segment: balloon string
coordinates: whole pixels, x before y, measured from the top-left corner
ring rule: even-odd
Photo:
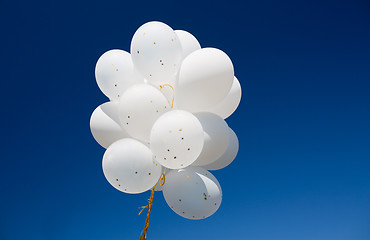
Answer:
[[[143,210],[147,208],[148,210],[147,216],[146,218],[145,225],[140,237],[140,240],[146,240],[146,234],[149,227],[149,220],[152,206],[153,202],[154,195],[155,189],[158,183],[162,186],[165,184],[165,170],[163,173],[156,184],[154,186],[151,191],[151,195],[149,199],[146,201],[148,201],[148,205],[140,207],[138,208],[142,210],[140,210],[139,215],[143,212]]]
[[[165,85],[160,85],[160,89],[164,88],[165,86],[169,86],[173,91],[173,95],[171,107],[172,109],[174,105],[175,91],[174,89],[171,85],[167,84],[163,84]]]

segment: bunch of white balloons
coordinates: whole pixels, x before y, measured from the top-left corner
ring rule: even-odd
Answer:
[[[96,80],[100,90],[111,100],[96,108],[90,119],[91,132],[96,141],[106,149],[102,164],[104,174],[109,183],[118,190],[127,193],[141,193],[150,189],[156,184],[165,169],[165,183],[162,187],[158,184],[155,190],[163,191],[165,200],[172,210],[183,217],[190,219],[200,219],[208,217],[215,213],[221,204],[222,193],[219,181],[207,170],[216,170],[226,167],[236,158],[239,145],[237,136],[224,120],[232,114],[238,106],[241,98],[241,86],[234,74],[233,64],[227,54],[216,48],[202,48],[196,38],[188,32],[181,30],[174,30],[164,23],[153,21],[142,25],[134,34],[131,44],[131,54],[122,50],[111,50],[104,53],[97,62],[95,72]]]

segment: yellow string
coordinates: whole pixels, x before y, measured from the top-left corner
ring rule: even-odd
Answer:
[[[140,240],[146,240],[146,234],[149,227],[149,219],[153,202],[154,195],[155,189],[158,183],[162,186],[165,184],[165,171],[164,171],[158,181],[154,186],[151,191],[151,195],[150,198],[146,201],[148,201],[148,205],[140,207],[138,208],[142,210],[140,210],[139,215],[141,214],[143,210],[147,208],[148,210],[147,216],[146,218],[145,225],[140,237]]]
[[[164,88],[165,86],[169,86],[173,91],[173,96],[172,101],[171,108],[173,108],[175,96],[175,90],[174,89],[171,85],[167,84],[163,84],[165,85],[160,85],[160,89]]]

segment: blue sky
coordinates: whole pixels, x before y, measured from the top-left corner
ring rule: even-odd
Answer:
[[[370,8],[370,3],[364,0],[330,1],[200,1],[83,1],[16,1],[4,0],[0,2],[1,48],[1,70],[2,90],[0,96],[2,104],[1,124],[2,128],[0,182],[0,239],[9,240],[60,240],[69,239],[114,240],[137,239],[144,225],[145,215],[137,216],[139,206],[145,205],[150,193],[131,195],[121,193],[110,186],[103,176],[101,161],[104,151],[94,140],[89,129],[89,118],[93,110],[107,99],[99,90],[94,77],[95,64],[100,55],[110,49],[118,48],[128,51],[132,36],[137,28],[147,21],[156,20],[162,21],[177,29],[187,30],[195,35],[203,47],[217,47],[228,53],[234,64],[236,75],[242,84],[243,96],[239,109],[226,121],[239,137],[240,151],[234,163],[225,169],[213,172],[221,184],[224,198],[219,211],[210,218],[200,221],[191,221],[177,216],[166,204],[161,193],[155,194],[148,239],[321,240],[370,240]]]

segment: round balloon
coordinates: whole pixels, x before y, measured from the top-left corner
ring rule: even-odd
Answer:
[[[115,188],[126,193],[140,193],[148,190],[154,186],[158,180],[161,174],[161,166],[152,157],[150,149],[143,144],[136,140],[127,138],[116,141],[111,145],[110,145],[104,154],[102,163],[104,175],[110,184]]]
[[[221,156],[215,161],[205,166],[202,167],[209,170],[218,170],[224,168],[233,162],[238,152],[239,146],[239,144],[237,136],[234,131],[230,128],[230,140],[229,145],[227,149],[222,156]]]
[[[121,127],[119,117],[119,102],[107,102],[97,107],[92,114],[90,120],[90,129],[92,134],[94,138],[102,147],[107,148],[114,142],[120,139],[129,137],[128,133]]]
[[[182,30],[175,30],[175,32],[180,41],[182,48],[182,53],[183,51],[182,57],[184,58],[194,51],[201,49],[201,47],[197,39],[190,33],[186,31]]]
[[[127,90],[123,93],[120,99],[119,115],[123,128],[133,137],[147,142],[149,140],[150,136],[151,129],[154,123],[157,119],[159,117],[170,109],[170,105],[165,97],[159,90],[152,86],[148,84],[138,84],[133,86]]]
[[[240,102],[242,93],[240,84],[237,78],[235,76],[234,79],[233,84],[228,94],[225,99],[224,99],[219,103],[215,106],[212,108],[208,110],[220,116],[224,119],[228,118],[237,108]]]
[[[106,52],[98,59],[95,70],[95,74],[97,83],[101,91],[111,100],[118,100],[123,92],[137,81],[139,81],[139,75],[135,74],[133,65],[130,54],[122,50],[115,49]]]
[[[200,167],[188,167],[188,168],[177,170],[172,170],[166,177],[166,181],[163,187],[163,191],[164,197],[167,203],[172,210],[179,215],[185,218],[192,219],[203,219],[208,217],[215,213],[221,204],[222,198],[222,191],[219,183],[215,177],[208,171]]]
[[[172,28],[162,22],[152,21],[154,22],[149,22],[141,26],[135,33],[131,42],[131,55],[134,65],[142,75],[145,78],[149,81],[156,82],[161,82],[171,77],[176,74],[180,66],[182,58],[182,50],[180,41]]]
[[[185,168],[194,162],[202,151],[204,140],[204,135],[202,126],[198,119],[191,113],[181,110],[173,110],[162,115],[154,124],[151,132],[150,143],[151,149],[157,161],[163,166],[167,168],[174,169]]]
[[[203,166],[211,163],[212,162],[217,160],[226,150],[229,144],[229,134],[230,130],[226,122],[219,116],[213,113],[205,112],[197,113],[194,114],[198,119],[202,125],[204,132],[204,146],[200,155],[192,165],[195,166]]]
[[[229,57],[223,51],[213,48],[203,48],[193,52],[184,59],[179,72],[179,76],[177,84],[176,101],[178,108],[193,112],[206,111],[220,102],[226,97],[230,90],[233,83],[234,75],[233,65]]]

